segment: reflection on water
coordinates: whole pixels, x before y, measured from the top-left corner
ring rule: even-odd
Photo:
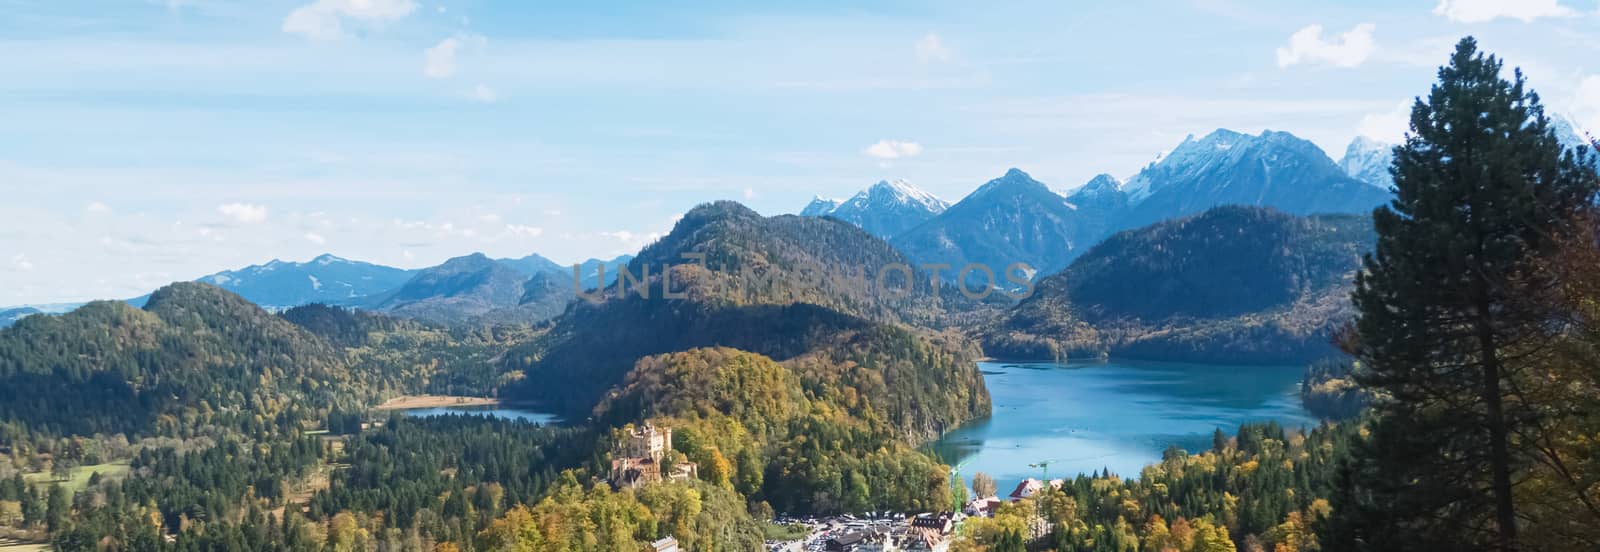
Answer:
[[[1212,432],[1219,427],[1231,435],[1242,422],[1276,420],[1287,428],[1310,427],[1317,423],[1300,406],[1296,388],[1304,368],[1297,366],[1236,366],[1115,361],[1107,362],[1059,364],[1015,364],[979,363],[994,404],[992,417],[962,426],[931,446],[942,460],[958,468],[964,478],[982,470],[997,479],[1004,494],[1020,478],[1046,476],[1046,469],[1029,466],[1048,463],[1048,478],[1059,478],[1106,469],[1126,477],[1137,477],[1142,467],[1159,460],[1162,452],[1172,443],[1191,451],[1210,448]]]
[[[407,416],[420,417],[429,417],[451,415],[483,416],[532,422],[544,425],[561,424],[560,418],[553,414],[500,406],[451,406],[443,407],[408,409],[403,411]]]

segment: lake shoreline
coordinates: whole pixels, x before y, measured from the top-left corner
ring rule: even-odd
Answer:
[[[372,409],[382,411],[404,410],[466,406],[501,406],[506,403],[500,399],[491,397],[480,397],[437,395],[407,395],[388,400]]]

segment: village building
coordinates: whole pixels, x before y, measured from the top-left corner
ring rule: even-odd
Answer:
[[[1015,489],[1009,496],[1010,500],[1014,502],[1029,498],[1042,491],[1045,487],[1045,482],[1037,479],[1029,478],[1020,482]],[[1048,481],[1050,488],[1060,490],[1066,482],[1061,479]]]
[[[651,544],[653,552],[680,552],[679,544],[674,537],[669,536],[655,541]]]
[[[996,511],[1005,501],[997,497],[988,497],[975,499],[969,502],[964,507],[962,512],[968,516],[977,517],[992,517]]]
[[[826,552],[853,552],[866,541],[867,534],[863,532],[850,532],[831,537],[826,540],[824,544]]]
[[[948,550],[955,526],[955,514],[949,512],[933,514],[922,514],[910,519],[910,526],[900,548],[907,552],[944,552]]]

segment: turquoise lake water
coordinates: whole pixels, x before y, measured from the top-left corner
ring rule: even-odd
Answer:
[[[1089,363],[979,363],[993,402],[993,416],[963,426],[930,446],[941,459],[957,468],[964,479],[981,470],[997,479],[1003,495],[1023,477],[1043,478],[1044,470],[1029,465],[1047,462],[1049,478],[1069,477],[1106,468],[1125,477],[1137,477],[1143,466],[1160,460],[1161,454],[1172,443],[1194,452],[1210,448],[1214,429],[1220,428],[1231,436],[1241,423],[1276,420],[1288,429],[1315,426],[1317,422],[1300,405],[1297,386],[1305,368],[1298,366],[1238,366],[1112,361]]]
[[[496,417],[512,420],[522,420],[546,425],[562,423],[560,418],[553,414],[524,409],[499,406],[463,406],[459,407],[444,407],[409,409],[403,411],[406,415],[416,417],[429,417],[447,415],[462,415]]]

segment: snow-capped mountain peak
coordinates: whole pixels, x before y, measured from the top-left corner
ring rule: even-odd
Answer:
[[[1125,223],[1134,226],[1201,212],[1214,206],[1230,204],[1268,206],[1296,214],[1324,212],[1365,212],[1388,198],[1386,189],[1357,180],[1315,144],[1286,132],[1267,130],[1255,136],[1224,129],[1219,129],[1201,138],[1187,138],[1166,157],[1145,167],[1124,186],[1132,211]],[[1383,148],[1364,143],[1358,150],[1381,152]]]
[[[801,212],[802,216],[830,216],[857,225],[868,232],[881,237],[888,237],[921,223],[945,211],[950,204],[934,195],[918,188],[903,180],[882,180],[842,202],[817,197]]]
[[[1119,179],[1107,173],[1103,173],[1096,176],[1077,190],[1077,194],[1099,194],[1120,191],[1123,184]]]
[[[882,180],[851,198],[846,204],[855,204],[870,203],[877,204],[888,203],[900,205],[917,205],[936,214],[949,207],[949,203],[928,192],[915,187],[903,179]]]
[[[1591,144],[1590,139],[1595,136],[1587,132],[1575,121],[1563,114],[1554,114],[1549,116],[1551,129],[1564,147],[1570,149]]]
[[[1339,166],[1350,176],[1366,183],[1387,190],[1394,184],[1388,169],[1393,162],[1393,145],[1381,142],[1365,136],[1357,136],[1346,149],[1344,156],[1339,162]]]
[[[814,197],[806,207],[799,212],[800,216],[811,217],[818,217],[828,215],[838,208],[843,202],[842,200],[829,198],[824,198],[819,195]]]
[[[1159,192],[1164,185],[1232,166],[1246,160],[1258,159],[1270,168],[1280,160],[1291,163],[1311,160],[1332,162],[1322,150],[1310,142],[1286,132],[1266,130],[1257,136],[1220,128],[1197,140],[1192,134],[1170,152],[1151,163],[1128,181],[1122,188],[1134,203],[1140,203]]]

